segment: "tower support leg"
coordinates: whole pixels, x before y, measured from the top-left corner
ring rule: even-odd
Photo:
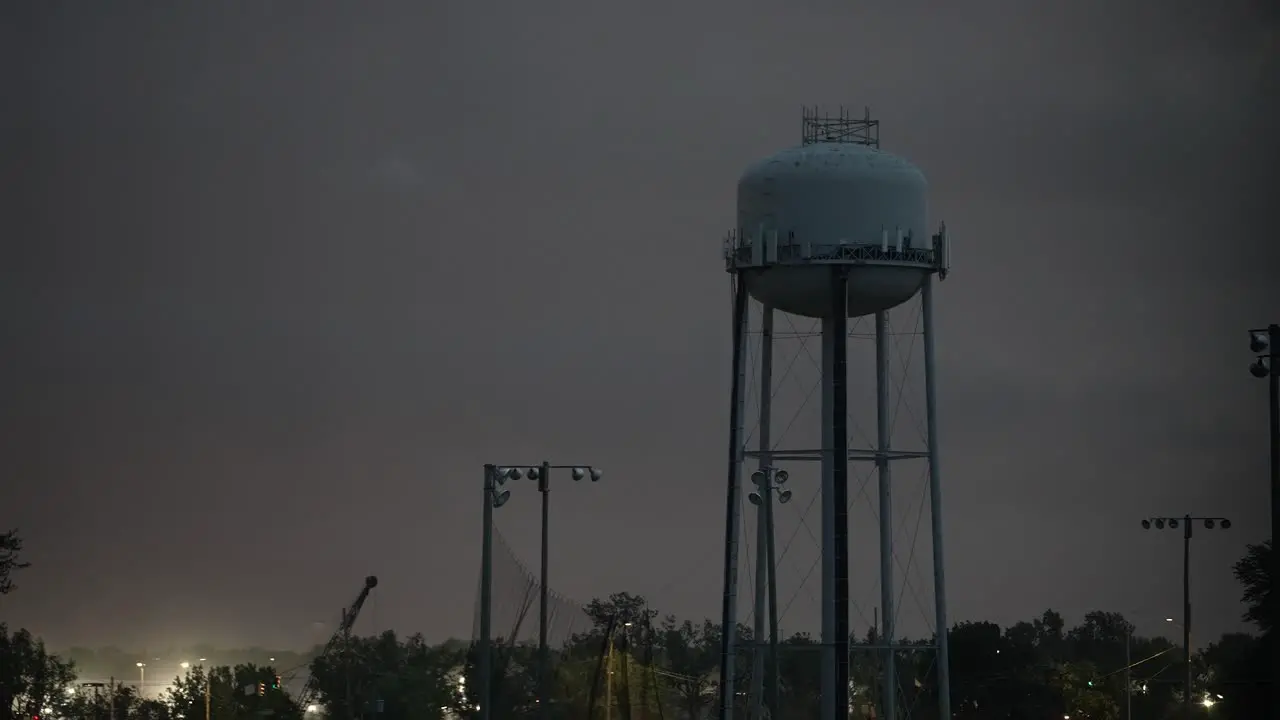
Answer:
[[[758,468],[764,475],[764,481],[756,488],[761,502],[757,505],[756,566],[753,629],[754,650],[750,694],[751,720],[763,720],[765,705],[765,663],[766,651],[769,647],[765,624],[768,618],[767,595],[774,573],[768,553],[769,535],[772,531],[768,504],[771,500],[771,459],[763,453],[758,460]],[[766,304],[762,310],[761,335],[758,449],[767,454],[771,447],[772,357],[773,309]]]
[[[829,317],[822,320],[822,371],[821,386],[822,398],[821,445],[822,449],[821,472],[821,631],[820,670],[821,720],[837,720],[835,704],[837,644],[836,627],[837,608],[835,588],[836,574],[835,538],[836,533],[835,472],[836,456],[832,421],[833,409],[834,360],[837,332],[834,318]]]
[[[824,610],[823,669],[824,698],[822,703],[824,720],[847,720],[849,711],[849,614],[848,489],[847,358],[847,267],[832,266],[832,305],[823,327],[824,374],[823,431],[824,440],[823,517]]]
[[[724,581],[721,624],[722,628],[720,674],[719,679],[720,698],[719,719],[731,720],[734,714],[735,680],[734,665],[736,650],[738,543],[740,531],[739,495],[741,488],[741,472],[745,374],[745,349],[748,325],[748,295],[744,277],[736,277],[732,317],[733,333],[733,369],[730,398],[730,427],[728,449],[724,570]]]
[[[926,405],[929,465],[929,481],[935,600],[936,652],[938,717],[942,720],[951,720],[949,647],[943,539],[944,535],[941,507],[942,499],[940,484],[939,443],[937,428],[936,371],[934,337],[933,274],[925,278],[921,293],[926,394]]]
[[[881,601],[883,624],[881,639],[886,647],[882,654],[882,711],[884,720],[896,720],[896,654],[893,648],[895,637],[895,612],[893,564],[893,523],[890,452],[891,436],[889,409],[890,398],[888,368],[888,349],[889,339],[887,311],[875,313],[875,346],[877,393],[877,427],[878,445],[877,460],[879,496]]]

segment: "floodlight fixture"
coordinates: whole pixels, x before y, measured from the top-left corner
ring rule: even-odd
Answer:
[[[760,506],[762,500],[761,495],[757,492],[752,492],[748,494],[748,499],[751,504],[755,506]]]
[[[1258,357],[1250,366],[1250,371],[1253,376],[1260,379],[1268,377],[1271,372],[1270,357]]]
[[[492,499],[492,504],[494,508],[500,508],[507,502],[511,494],[509,490],[505,490],[500,493],[494,493]]]
[[[1142,528],[1148,530],[1153,528],[1158,530],[1169,529],[1179,529],[1182,523],[1190,526],[1193,521],[1200,521],[1205,529],[1211,530],[1216,529],[1226,530],[1231,528],[1231,522],[1228,518],[1214,517],[1184,516],[1186,517],[1154,517],[1146,518],[1141,521]],[[1188,533],[1191,527],[1187,527]]]
[[[592,482],[597,482],[601,479],[603,474],[601,470],[592,466],[589,470],[590,478]]]
[[[756,470],[751,475],[751,482],[757,486],[762,486],[766,479],[766,473],[762,470]]]
[[[530,467],[525,469],[525,472],[529,480],[535,481],[539,479],[540,475],[541,469],[537,467]]]
[[[789,502],[792,497],[792,491],[788,489],[782,489],[778,494],[778,500],[780,504],[785,504]]]
[[[571,472],[574,481],[579,481],[583,479],[586,474],[586,470],[581,467],[574,467]]]
[[[1250,333],[1250,351],[1256,353],[1263,353],[1268,351],[1270,347],[1269,333],[1264,330],[1252,330]]]
[[[789,477],[787,471],[779,469],[774,474],[774,482],[779,485],[784,484],[788,481]]]

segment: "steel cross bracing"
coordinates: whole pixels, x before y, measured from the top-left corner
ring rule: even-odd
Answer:
[[[929,632],[936,632],[926,602],[919,596],[925,583],[915,556],[915,546],[920,534],[920,522],[928,505],[926,492],[922,492],[907,509],[905,520],[914,513],[915,519],[914,527],[895,528],[895,534],[903,535],[910,547],[907,552],[893,551],[893,560],[902,580],[894,583],[898,601],[894,603],[894,617],[900,616],[907,593],[924,620]],[[861,426],[851,416],[848,421],[850,445],[865,446],[849,451],[850,460],[867,462],[866,472],[852,473],[848,505],[850,509],[865,501],[876,523],[880,522],[877,510],[867,492],[866,484],[876,473],[876,459],[883,458],[890,461],[928,459],[927,450],[892,450],[882,452],[875,449]],[[923,419],[911,411],[910,406],[903,403],[911,357],[917,338],[921,336],[919,325],[920,316],[917,308],[913,331],[891,333],[899,361],[898,372],[892,374],[894,400],[893,425],[897,425],[903,410],[917,430],[922,441],[926,438]],[[807,462],[821,460],[822,449],[785,449],[780,447],[796,420],[794,416],[782,424],[782,432],[770,441],[771,450],[747,449],[753,445],[754,427],[740,437],[742,458],[760,458],[779,463],[800,461]],[[792,332],[776,332],[774,341],[789,337],[800,342],[790,361],[778,362],[787,369],[774,377],[771,395],[775,396],[788,379],[799,357],[807,357],[810,364],[821,374],[821,365],[807,346],[808,339],[821,336],[816,331],[802,332],[796,328],[792,316],[777,313]],[[775,567],[780,567],[799,532],[807,531],[815,545],[819,543],[807,518],[818,497],[816,493],[806,508],[798,508],[799,522],[784,545]],[[936,643],[886,643],[881,642],[873,645],[854,645],[850,652],[884,651],[890,647],[901,653],[937,651]],[[907,676],[898,678],[899,712],[905,717],[911,717],[920,694]],[[801,582],[781,609],[780,621],[801,593],[805,592],[816,602],[806,584],[820,560],[815,560]],[[750,541],[752,534],[745,525],[739,527],[743,537],[748,576],[752,575]],[[858,332],[864,318],[852,319],[847,335],[851,338],[866,337],[866,331]],[[868,625],[871,621],[851,597],[851,608]],[[747,401],[760,401],[753,383],[747,385]],[[922,488],[927,491],[927,470],[920,477]],[[749,350],[747,359],[749,366],[758,360]],[[901,488],[908,478],[903,476],[894,482]],[[904,354],[902,346],[904,337],[911,341]],[[933,674],[935,661],[931,660],[927,674]],[[757,335],[758,331],[747,330],[749,335]]]

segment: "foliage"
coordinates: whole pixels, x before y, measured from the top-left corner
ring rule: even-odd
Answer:
[[[1243,587],[1242,602],[1247,606],[1243,619],[1254,624],[1264,633],[1269,633],[1273,628],[1276,615],[1275,597],[1272,591],[1271,571],[1273,554],[1272,544],[1270,540],[1254,545],[1249,545],[1245,556],[1235,563],[1233,569],[1236,577]]]
[[[1003,628],[991,622],[961,622],[949,630],[952,711],[957,720],[1064,717],[1117,720],[1122,717],[1149,720],[1177,715],[1185,672],[1180,649],[1165,639],[1135,636],[1133,623],[1116,612],[1093,611],[1069,629],[1060,614],[1049,609],[1035,619]],[[552,651],[548,672],[553,694],[539,698],[540,661],[535,646],[495,641],[491,681],[494,689],[493,717],[508,720],[541,718],[542,702],[550,703],[553,720],[594,720],[608,713],[620,720],[701,720],[712,715],[718,702],[721,631],[717,623],[660,616],[641,596],[618,592],[585,607],[593,626]],[[0,624],[0,718],[40,716],[100,720],[203,720],[246,720],[263,717],[302,720],[305,710],[278,685],[276,669],[247,663],[189,669],[161,699],[140,699],[130,686],[75,688],[75,664],[47,652],[38,638]],[[328,655],[313,657],[309,665],[317,708],[329,717],[392,720],[451,720],[474,717],[479,679],[475,649],[455,641],[432,646],[418,634],[403,639],[388,631],[379,636],[349,639]],[[1193,657],[1192,688],[1196,718],[1222,720],[1262,717],[1273,615],[1270,590],[1270,543],[1251,547],[1235,568],[1249,608],[1246,616],[1266,632],[1262,638],[1230,633]],[[807,718],[819,715],[821,644],[799,632],[782,641],[774,664],[781,693],[774,717]],[[938,713],[933,638],[895,642],[899,681],[898,702],[904,716],[931,717]],[[885,651],[874,629],[850,647],[851,716],[858,720],[879,717],[884,691],[879,682]],[[750,628],[739,625],[734,692],[738,714],[745,715],[755,644]],[[5,573],[22,567],[16,533],[1,534]],[[109,649],[96,654],[97,661],[120,665],[128,656]]]
[[[36,715],[46,711],[63,712],[71,700],[66,691],[75,678],[72,665],[47,652],[43,643],[22,629],[10,633],[6,625],[0,622],[0,708],[26,716]]]
[[[458,681],[465,658],[465,649],[452,642],[432,647],[419,635],[413,635],[402,641],[390,630],[378,636],[366,638],[353,638],[335,653],[315,660],[310,668],[318,693],[317,701],[332,718],[375,714],[383,720],[434,720],[447,717],[447,713],[462,708],[463,700]]]
[[[16,589],[16,585],[12,581],[12,572],[29,567],[29,563],[22,562],[19,557],[24,545],[16,530],[11,530],[0,534],[0,595],[6,595]]]
[[[275,682],[277,674],[274,668],[249,664],[231,666],[219,666],[206,669],[199,667],[192,668],[176,680],[162,702],[169,714],[165,717],[172,720],[203,720],[208,706],[209,716],[229,720],[240,720],[268,715],[285,720],[295,720],[302,717],[302,710]],[[258,694],[258,687],[262,687],[262,695]]]

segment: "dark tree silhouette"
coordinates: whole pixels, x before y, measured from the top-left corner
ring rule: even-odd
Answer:
[[[1243,618],[1247,621],[1253,623],[1264,633],[1269,633],[1274,626],[1275,614],[1275,597],[1271,591],[1273,584],[1271,574],[1272,542],[1268,540],[1256,545],[1249,545],[1245,556],[1235,563],[1233,570],[1236,578],[1243,586],[1242,602],[1247,606]]]
[[[23,547],[22,541],[16,530],[11,530],[0,535],[0,595],[5,595],[17,588],[12,579],[13,572],[29,567],[29,563],[22,562],[19,557]]]

